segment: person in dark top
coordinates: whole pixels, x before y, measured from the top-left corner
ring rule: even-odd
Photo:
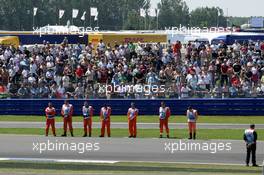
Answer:
[[[246,143],[247,152],[246,161],[246,166],[249,166],[249,164],[251,153],[252,155],[252,166],[259,166],[256,163],[256,153],[257,137],[257,132],[255,130],[255,125],[253,124],[251,124],[249,129],[246,129],[244,135],[244,140]]]
[[[238,74],[241,72],[241,68],[242,69],[240,64],[238,60],[237,60],[233,66],[234,71],[237,75]]]
[[[221,85],[223,88],[224,84],[224,82],[227,86],[229,84],[228,79],[228,68],[229,68],[226,62],[226,61],[225,59],[223,64],[222,62],[221,69]]]

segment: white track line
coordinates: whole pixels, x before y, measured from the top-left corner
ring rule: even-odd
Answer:
[[[49,162],[66,163],[95,163],[112,164],[117,163],[120,161],[115,161],[99,160],[88,160],[82,159],[84,160],[78,159],[54,159],[38,158],[0,158],[0,161],[26,161],[43,162]]]
[[[207,162],[209,163],[191,162],[168,162],[152,161],[130,161],[128,162],[133,162],[137,163],[135,162],[141,163],[145,163],[143,162],[148,163],[159,163],[174,164],[184,164],[199,165],[221,165],[226,166],[230,165],[235,166],[244,166],[244,164],[236,164],[220,163],[213,163]]]
[[[55,159],[37,158],[0,158],[0,161],[24,161],[43,162],[47,162],[66,163],[96,163],[109,164],[113,164],[121,162],[141,163],[152,163],[171,164],[182,164],[201,165],[211,165],[228,166],[245,166],[245,164],[241,164],[225,163],[210,163],[190,162],[176,162],[150,161],[132,161],[128,160],[118,161],[97,160],[90,160],[72,159]],[[263,161],[263,165],[259,165],[264,167],[264,163]]]
[[[162,163],[167,164],[184,164],[199,165],[212,165],[227,166],[245,166],[245,164],[241,164],[227,163],[213,163],[207,162],[209,163],[191,162],[168,162],[164,161],[166,162],[160,161],[128,161],[130,160],[126,161],[122,160],[124,161],[118,161],[121,162],[125,162],[140,163],[159,163],[164,164]],[[264,162],[263,161],[263,165],[259,165],[262,166],[264,166]]]

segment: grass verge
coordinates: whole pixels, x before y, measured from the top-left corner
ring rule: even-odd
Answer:
[[[261,174],[261,167],[253,167],[235,166],[213,165],[198,165],[188,164],[166,163],[142,163],[144,162],[137,163],[125,162],[121,163],[109,164],[95,164],[73,163],[34,163],[30,162],[10,161],[2,161],[0,164],[0,174],[11,173],[27,174],[29,172],[32,174],[85,174],[128,174],[126,175],[133,174],[150,174],[165,175],[169,174],[186,175],[213,175],[230,175],[234,174],[239,175],[254,175]]]
[[[197,139],[208,140],[212,139],[237,140],[242,140],[243,136],[244,130],[240,129],[199,129],[197,132]],[[0,134],[12,134],[33,135],[44,135],[45,132],[44,129],[34,128],[0,128]],[[159,130],[157,129],[138,129],[138,137],[141,138],[158,138],[159,136]],[[188,130],[186,129],[171,129],[170,134],[170,138],[183,139],[188,138]],[[127,137],[128,135],[128,129],[119,129],[113,128],[115,129],[111,129],[111,136],[114,137]],[[75,128],[74,131],[74,135],[77,137],[81,137],[83,134],[83,129],[79,128]],[[96,128],[92,130],[92,136],[97,138],[100,134],[100,129]],[[62,129],[58,127],[57,132],[58,137],[62,133]],[[258,141],[259,140],[264,140],[264,135],[259,135]],[[260,129],[256,131],[260,132],[258,133],[263,133],[264,129]],[[51,135],[51,130],[50,133]]]
[[[200,116],[198,122],[201,123],[217,123],[222,124],[226,123],[235,124],[248,124],[253,123],[260,124],[264,124],[264,117],[260,116]],[[25,121],[34,122],[38,122],[45,121],[45,117],[43,116],[24,116],[4,115],[0,115],[0,121],[16,121],[27,122]],[[143,123],[155,123],[159,122],[158,117],[159,116],[155,116],[151,115],[153,116],[139,116],[138,118],[138,122]],[[187,119],[186,118],[185,116],[171,116],[170,121],[172,123],[185,123]],[[127,122],[127,117],[125,116],[112,116],[111,119],[112,122]],[[78,122],[79,120],[79,122],[83,120],[82,117],[78,116],[74,116],[74,117],[73,121]],[[94,115],[93,120],[93,121],[97,122],[99,121],[99,117]],[[59,122],[62,121],[62,117],[58,116],[57,116],[55,120]]]

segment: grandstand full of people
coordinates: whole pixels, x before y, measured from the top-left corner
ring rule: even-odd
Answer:
[[[260,41],[255,42],[251,41],[240,43],[236,41],[233,45],[226,45],[222,40],[218,43],[190,42],[186,44],[181,44],[180,42],[163,44],[159,43],[154,44],[132,43],[117,43],[113,46],[101,40],[97,46],[90,43],[85,46],[79,44],[73,45],[69,44],[66,37],[61,44],[57,45],[50,44],[48,41],[43,41],[43,45],[34,45],[31,49],[25,46],[21,46],[17,49],[11,46],[0,46],[0,98],[49,98],[62,99],[66,98],[83,99],[102,99],[125,98],[137,99],[144,98],[148,99],[169,98],[231,98],[264,97],[264,43]],[[132,93],[128,91],[107,93],[99,90],[100,86],[109,84],[122,85],[164,85],[166,91],[146,93],[140,92]]]

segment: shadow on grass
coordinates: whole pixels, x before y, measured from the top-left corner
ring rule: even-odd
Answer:
[[[211,173],[246,173],[250,174],[255,173],[261,173],[261,169],[250,169],[251,167],[247,168],[243,167],[242,166],[240,170],[239,167],[233,168],[229,167],[227,168],[211,167],[213,168],[207,167],[196,167],[190,168],[191,165],[184,167],[184,165],[175,165],[175,167],[157,166],[136,166],[130,165],[132,166],[114,164],[116,165],[109,165],[87,164],[60,164],[38,163],[16,162],[1,162],[0,164],[0,170],[2,169],[1,168],[10,169],[27,169],[38,170],[42,169],[47,170],[80,171],[103,171],[107,172],[108,171],[129,172],[133,171],[134,172],[191,172],[189,173],[194,172],[200,173],[198,172]]]

